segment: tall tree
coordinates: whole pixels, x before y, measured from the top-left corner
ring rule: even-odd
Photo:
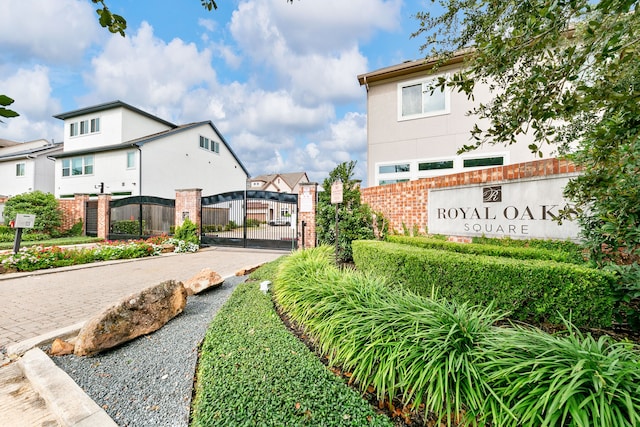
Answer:
[[[419,12],[420,29],[413,36],[425,36],[423,50],[444,60],[462,49],[469,49],[464,69],[447,81],[440,79],[440,87],[449,86],[472,98],[474,86],[479,83],[488,84],[495,95],[492,101],[479,104],[472,112],[488,120],[488,127],[472,130],[473,143],[462,147],[460,151],[471,150],[485,144],[514,144],[517,136],[526,132],[536,138],[529,148],[540,155],[543,144],[554,144],[561,155],[566,155],[584,169],[566,188],[566,194],[575,202],[583,234],[595,260],[601,262],[615,258],[619,262],[637,260],[640,255],[640,89],[640,64],[638,60],[640,36],[640,17],[637,0],[437,0],[443,13]]]
[[[355,161],[340,163],[329,174],[323,183],[324,191],[320,192],[318,198],[317,226],[318,240],[323,244],[336,245],[336,209],[338,213],[337,261],[348,262],[352,261],[351,241],[359,239],[371,239],[375,238],[373,223],[373,215],[367,204],[361,204],[360,181],[354,179]],[[338,180],[343,184],[343,202],[339,204],[331,204],[331,185]]]

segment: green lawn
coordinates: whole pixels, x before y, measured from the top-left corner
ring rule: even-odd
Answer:
[[[70,237],[53,239],[36,241],[22,241],[20,247],[27,247],[35,245],[54,246],[59,246],[92,243],[104,241],[104,239],[95,237],[82,237]],[[0,242],[0,250],[11,249],[13,248],[13,242]]]

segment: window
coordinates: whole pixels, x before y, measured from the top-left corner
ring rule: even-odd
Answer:
[[[464,159],[463,163],[463,167],[468,168],[472,167],[493,166],[504,165],[504,159],[501,155],[500,157],[474,158],[476,159]]]
[[[410,180],[408,179],[390,179],[388,180],[381,180],[379,181],[379,185],[395,184],[396,183],[408,182]]]
[[[397,118],[401,120],[445,114],[449,113],[449,91],[446,89],[443,91],[436,87],[437,79],[432,78],[407,82],[398,84],[399,109]]]
[[[93,174],[93,166],[94,160],[92,155],[88,155],[90,156],[85,156],[69,158],[62,160],[62,177],[74,176],[87,175]]]
[[[80,135],[85,135],[91,133],[96,133],[100,131],[100,118],[94,118],[90,120],[82,120],[84,121],[70,123],[70,136],[73,137]]]
[[[129,151],[131,152],[127,152],[127,169],[134,169],[136,166],[135,162],[136,156],[136,152],[134,151]]]
[[[389,165],[379,166],[379,173],[382,174],[396,173],[409,172],[410,170],[410,164],[405,164]]]
[[[206,150],[209,150],[216,153],[219,153],[219,142],[214,141],[202,136],[200,136],[200,140],[199,144],[200,148],[202,148]]]
[[[24,163],[19,163],[17,164],[16,165],[16,175],[17,177],[21,177],[25,176],[25,170],[26,164]]]
[[[446,161],[440,161],[422,162],[418,164],[418,170],[421,171],[433,170],[448,169],[453,169],[454,165],[452,160],[448,160]]]

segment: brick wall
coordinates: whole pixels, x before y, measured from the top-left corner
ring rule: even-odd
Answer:
[[[85,217],[86,219],[86,204],[89,200],[89,194],[76,194],[73,199],[60,199],[57,201],[62,212],[62,224],[60,228],[62,230],[68,230],[81,219],[83,223],[83,235],[86,230]]]
[[[382,213],[389,221],[389,229],[403,232],[403,224],[411,229],[416,225],[420,232],[424,234],[428,221],[428,193],[429,189],[495,182],[506,182],[529,178],[575,173],[577,169],[575,165],[568,161],[554,158],[478,170],[430,178],[425,178],[414,181],[366,188],[361,190],[362,202],[368,204],[373,211]]]

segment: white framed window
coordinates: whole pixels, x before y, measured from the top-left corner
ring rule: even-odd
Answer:
[[[70,137],[74,137],[80,135],[86,135],[92,133],[96,133],[100,132],[100,117],[88,120],[90,119],[70,123],[70,129],[69,133]]]
[[[441,90],[436,87],[437,83],[437,76],[421,79],[398,83],[397,89],[398,93],[398,121],[441,115],[450,113],[450,92],[448,88]]]
[[[410,172],[410,164],[408,163],[401,163],[403,164],[381,165],[378,168],[379,175],[380,174],[386,174],[399,173]]]
[[[467,158],[463,159],[463,168],[489,167],[494,166],[500,166],[504,165],[504,156],[500,155],[490,155],[492,156],[479,157]]]
[[[220,149],[219,142],[215,141],[203,136],[199,136],[199,144],[200,148],[213,152],[218,153]]]
[[[16,166],[16,177],[24,177],[26,173],[26,163],[17,163]]]
[[[93,174],[94,166],[94,159],[93,155],[88,155],[62,159],[62,176],[65,177],[74,176],[89,175]]]
[[[130,151],[126,153],[126,165],[127,169],[135,169],[136,165],[136,152],[134,151]]]

